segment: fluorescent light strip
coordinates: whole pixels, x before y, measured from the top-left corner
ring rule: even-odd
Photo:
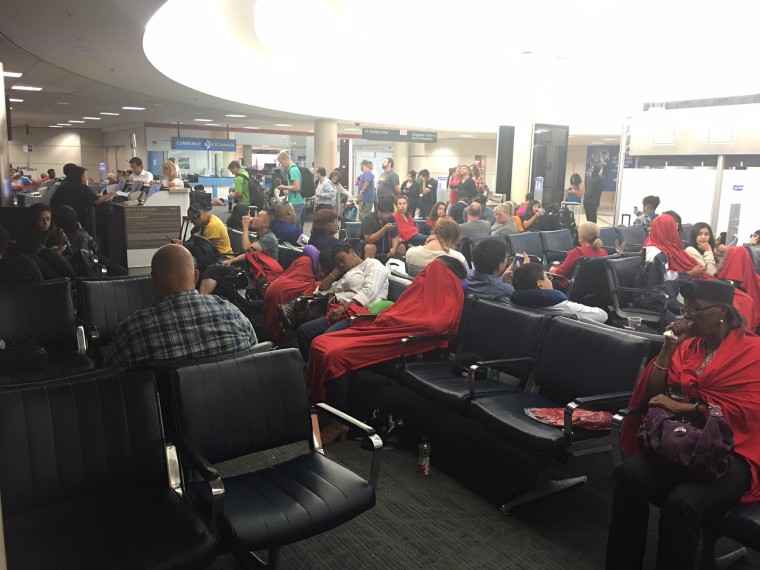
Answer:
[[[101,120],[101,117],[94,117],[84,116],[83,119],[88,120]]]
[[[278,124],[274,124],[274,126],[281,127],[291,127],[294,125],[290,124],[285,124],[282,123]]]
[[[214,121],[210,119],[209,119],[194,119],[195,122],[204,122],[209,123]]]
[[[99,114],[104,115],[113,116],[117,116],[121,115],[119,113],[105,112],[100,112]]]
[[[28,86],[24,85],[15,85],[11,87],[12,90],[33,91],[42,91],[41,87]]]
[[[17,72],[3,71],[3,76],[8,77],[14,78],[18,78],[22,76],[23,74],[19,72]]]
[[[220,126],[220,124],[218,123],[207,123],[207,126]]]
[[[236,114],[226,114],[225,117],[236,118],[246,118],[247,116],[248,115]]]
[[[259,127],[253,126],[245,126],[242,128],[249,129],[259,129]]]
[[[59,123],[58,125],[63,127],[64,126],[73,126],[69,123]]]
[[[144,110],[146,109],[142,107],[124,106],[121,108],[124,110]]]
[[[72,123],[85,123],[85,121],[81,120],[70,120],[67,122]]]
[[[24,101],[24,99],[13,98],[9,98],[10,103],[11,102],[14,102],[19,103]]]
[[[49,128],[63,128],[62,126],[58,125],[49,125]]]

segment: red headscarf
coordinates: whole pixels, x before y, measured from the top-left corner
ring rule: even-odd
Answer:
[[[685,251],[677,229],[677,224],[674,218],[667,214],[662,214],[655,218],[652,223],[649,235],[642,246],[653,246],[658,248],[668,257],[668,269],[678,272],[685,272],[695,267],[698,263]]]
[[[678,348],[672,358],[667,374],[667,384],[678,387],[690,401],[699,398],[712,405],[719,406],[735,437],[735,452],[748,461],[752,478],[751,489],[742,497],[741,502],[746,503],[760,500],[760,440],[758,436],[760,429],[760,337],[735,328],[722,342],[710,363],[705,367],[701,377],[695,371],[705,359],[706,353],[702,338],[692,338],[685,340]],[[648,403],[647,386],[653,367],[652,361],[637,382],[631,401],[631,406],[640,406]],[[636,437],[638,423],[632,418],[625,422],[621,440],[624,449],[629,453],[636,453]]]
[[[318,336],[312,342],[306,376],[313,400],[317,402],[324,401],[326,394],[325,382],[335,379],[348,371],[400,357],[401,353],[399,342],[404,337],[417,334],[446,334],[456,332],[461,315],[464,299],[462,283],[442,262],[435,260],[422,271],[392,306],[371,322],[359,321],[348,329]],[[448,341],[426,341],[414,343],[413,350],[418,353],[448,346]]]
[[[755,315],[755,321],[760,323],[760,276],[758,276],[750,259],[749,252],[743,247],[729,247],[726,254],[725,262],[717,275],[718,277],[737,282],[742,289],[751,297],[754,303]]]
[[[278,305],[287,303],[300,296],[312,294],[320,282],[315,278],[312,260],[305,255],[297,258],[284,273],[273,281],[266,289],[264,300],[264,316],[265,322],[276,343],[281,343],[283,339],[283,333],[277,321],[276,310]]]

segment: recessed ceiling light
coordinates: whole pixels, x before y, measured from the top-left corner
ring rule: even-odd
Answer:
[[[358,131],[356,132],[363,130],[359,128],[344,128],[343,131]]]
[[[88,120],[101,120],[101,117],[94,117],[84,116],[83,119]]]
[[[261,145],[260,149],[261,148],[270,148],[270,146],[268,145]]]
[[[104,115],[113,116],[117,116],[121,115],[119,113],[107,112],[100,112],[99,114]]]
[[[7,77],[16,78],[21,77],[23,74],[19,72],[3,71],[3,76]]]
[[[290,124],[278,123],[279,124],[274,124],[274,126],[281,127],[291,127],[294,125]]]
[[[57,125],[62,126],[71,126],[71,124],[67,123],[60,123]]]
[[[40,91],[43,89],[40,87],[29,86],[23,85],[15,85],[11,87],[12,90],[33,91]]]
[[[459,134],[458,136],[462,138],[473,138],[474,136],[475,135],[467,134]]]
[[[67,122],[72,123],[85,123],[85,121],[81,120],[70,120]]]
[[[220,126],[220,124],[218,123],[207,123],[207,126]]]
[[[69,103],[67,102],[59,101],[55,104],[65,106],[69,105]]]
[[[255,126],[246,126],[242,128],[249,129],[259,129],[259,127]]]
[[[125,110],[145,110],[145,108],[143,107],[125,106],[123,106],[122,109]]]
[[[49,128],[63,128],[62,126],[58,125],[49,125]]]
[[[13,98],[9,98],[10,103],[11,102],[14,102],[19,103],[24,101],[24,99]]]
[[[194,119],[195,122],[204,122],[208,123],[209,122],[213,122],[213,120],[209,119]]]
[[[619,139],[615,138],[602,138],[603,141],[616,141]]]
[[[247,117],[247,115],[239,114],[226,114],[225,117],[238,118],[243,118]]]

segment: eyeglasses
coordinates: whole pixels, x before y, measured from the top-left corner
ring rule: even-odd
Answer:
[[[720,304],[715,304],[702,307],[690,307],[686,308],[684,312],[684,316],[689,315],[694,315],[699,313],[705,310],[716,307],[721,306]]]

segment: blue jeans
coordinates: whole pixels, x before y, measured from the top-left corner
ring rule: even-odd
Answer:
[[[411,246],[425,245],[426,241],[429,236],[419,233],[418,233],[403,244],[408,247]]]
[[[313,339],[320,335],[347,329],[350,325],[350,319],[343,319],[330,326],[324,316],[310,321],[298,327],[297,333],[298,343],[304,362],[308,361],[310,353],[310,347]]]
[[[303,232],[303,221],[302,216],[304,207],[304,203],[299,204],[292,204],[295,212],[295,216],[296,220],[295,223]]]

